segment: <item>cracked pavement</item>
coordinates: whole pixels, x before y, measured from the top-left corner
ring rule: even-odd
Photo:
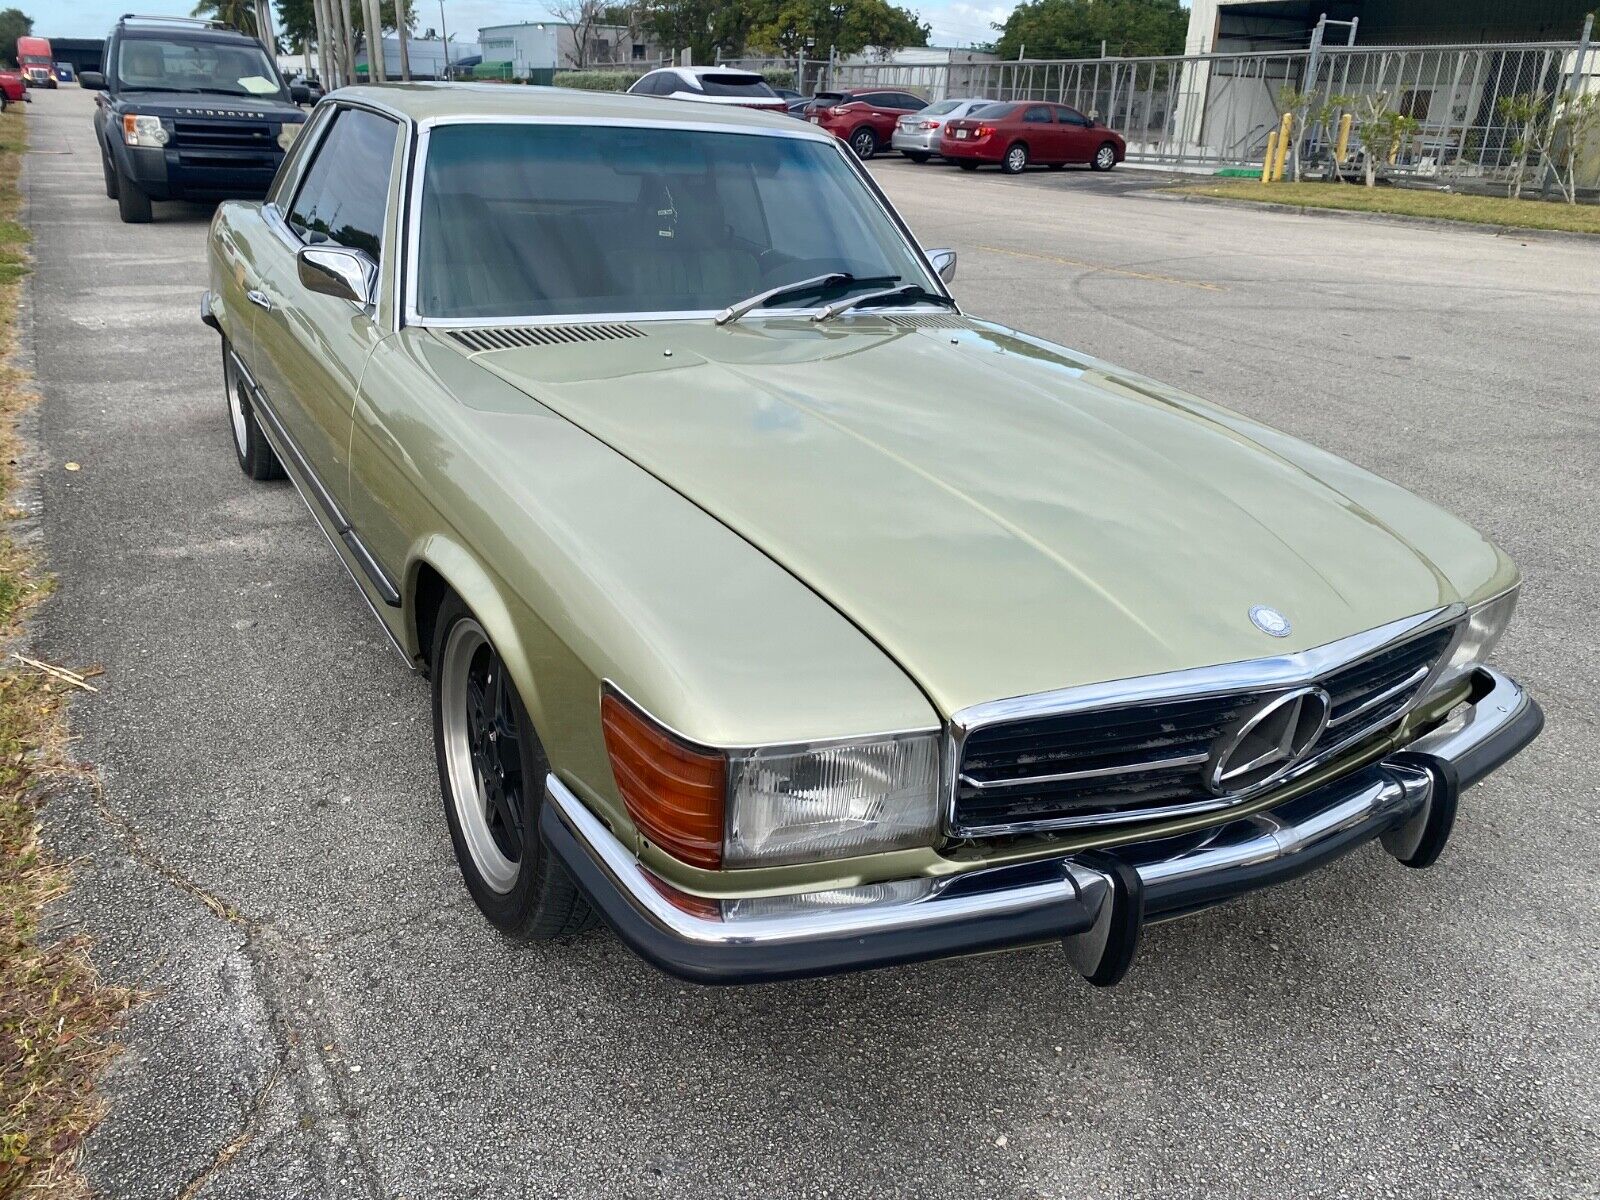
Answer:
[[[459,883],[436,791],[426,687],[400,664],[291,489],[250,484],[233,463],[215,336],[196,319],[208,209],[157,204],[155,224],[123,227],[102,191],[86,93],[36,93],[24,184],[36,258],[24,328],[44,401],[32,422],[45,464],[38,485],[44,546],[60,586],[37,620],[36,651],[51,662],[104,665],[101,693],[74,704],[77,753],[99,776],[52,799],[46,817],[54,845],[83,862],[56,924],[92,933],[105,975],[150,990],[103,1085],[110,1112],[88,1145],[83,1169],[106,1197],[857,1196],[1600,1195],[1600,888],[1596,879],[1600,581],[1600,414],[1594,409],[1600,244],[1224,209],[1145,198],[1127,170],[1104,182],[1078,172],[1003,179],[888,161],[873,168],[925,243],[962,251],[957,294],[968,307],[1220,399],[1409,483],[1487,529],[1519,559],[1530,580],[1500,660],[1545,702],[1550,724],[1541,742],[1465,798],[1455,840],[1432,872],[1404,872],[1371,847],[1307,879],[1151,933],[1126,985],[1095,993],[1049,949],[741,991],[702,991],[653,973],[602,930],[566,945],[508,946],[480,920]]]

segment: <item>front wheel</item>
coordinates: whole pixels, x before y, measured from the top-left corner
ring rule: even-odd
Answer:
[[[1025,169],[1028,163],[1028,152],[1025,146],[1019,143],[1008,148],[1002,162],[1002,170],[1008,174],[1019,174]]]
[[[1094,170],[1103,172],[1110,171],[1116,164],[1117,159],[1115,147],[1109,142],[1101,145],[1097,150],[1092,160],[1091,165]]]
[[[859,159],[864,161],[872,158],[877,151],[877,136],[870,127],[862,127],[853,133],[849,143]]]
[[[152,215],[151,202],[147,193],[135,182],[119,170],[116,179],[116,197],[118,204],[120,220],[125,223],[149,223]]]
[[[919,164],[923,164],[929,161],[930,154],[922,152],[906,151],[905,156],[915,163]]]
[[[457,861],[469,893],[488,920],[504,933],[521,940],[545,940],[579,932],[594,923],[594,915],[580,891],[543,844],[537,827],[549,763],[506,666],[481,623],[459,598],[449,594],[437,614],[432,651],[432,695],[437,763],[446,816]]]
[[[118,198],[118,188],[117,175],[108,156],[103,151],[102,156],[102,164],[106,197],[114,200]]]

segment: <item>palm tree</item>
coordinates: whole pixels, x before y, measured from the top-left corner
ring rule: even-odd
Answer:
[[[193,9],[191,15],[220,21],[252,36],[257,36],[255,10],[252,0],[200,0]]]

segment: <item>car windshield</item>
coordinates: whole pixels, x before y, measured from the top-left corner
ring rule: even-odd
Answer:
[[[848,274],[873,289],[896,283],[933,284],[911,246],[834,144],[817,139],[718,131],[529,123],[442,125],[429,133],[421,196],[416,306],[420,316],[459,319],[714,311],[771,288],[830,273]],[[822,296],[812,291],[776,304],[806,307],[850,294],[854,284],[844,281]]]
[[[125,39],[120,45],[116,65],[118,86],[121,91],[152,91],[216,93],[239,96],[282,96],[282,84],[260,44],[141,37]]]
[[[700,74],[699,82],[705,94],[715,96],[775,99],[777,95],[761,76],[741,73]]]

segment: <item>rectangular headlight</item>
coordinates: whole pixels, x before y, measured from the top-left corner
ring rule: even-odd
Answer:
[[[166,145],[170,136],[157,116],[126,114],[123,118],[124,140],[128,146],[158,148]]]
[[[763,748],[739,753],[730,758],[727,830],[724,863],[728,866],[769,865],[849,856],[931,844],[938,830],[939,733],[932,731],[808,747]]]
[[[1498,596],[1474,606],[1469,610],[1464,631],[1445,668],[1440,674],[1432,689],[1435,694],[1448,688],[1488,661],[1510,622],[1521,590],[1518,584]]]

